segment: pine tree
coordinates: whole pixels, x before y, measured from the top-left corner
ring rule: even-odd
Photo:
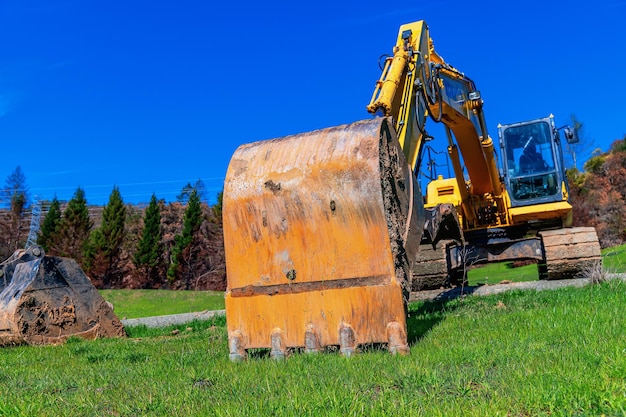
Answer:
[[[145,212],[143,221],[144,227],[133,258],[133,262],[136,267],[144,269],[149,276],[151,281],[156,278],[155,274],[158,269],[162,255],[161,244],[162,233],[161,222],[161,211],[155,195],[153,193],[148,207]]]
[[[217,203],[211,207],[213,214],[220,224],[221,223],[222,215],[223,194],[223,191],[220,191],[217,195]]]
[[[180,194],[177,195],[176,198],[179,203],[183,204],[187,203],[190,196],[194,189],[194,187],[188,182],[181,190]]]
[[[188,204],[185,210],[183,221],[183,229],[180,235],[175,236],[175,244],[172,250],[172,261],[168,269],[167,274],[168,279],[171,283],[175,280],[178,273],[182,272],[186,287],[188,288],[191,275],[192,275],[193,257],[193,252],[192,247],[194,236],[199,229],[204,219],[203,218],[199,197],[197,192],[194,188],[189,197]]]
[[[93,225],[92,221],[90,220],[84,190],[78,187],[68,204],[59,223],[58,232],[53,239],[51,247],[51,254],[73,258],[78,262],[82,264],[84,257],[84,251],[90,231]]]
[[[45,217],[38,236],[37,243],[43,247],[45,251],[48,251],[59,226],[61,219],[61,214],[60,203],[55,194],[48,211]]]
[[[22,237],[26,235],[28,225],[25,221],[26,209],[28,201],[28,192],[25,176],[19,165],[6,179],[2,193],[2,202],[4,207],[9,209],[9,216],[2,221],[0,233],[2,234],[3,245],[2,251],[3,259],[14,251],[23,244]]]
[[[194,187],[197,192],[200,201],[202,202],[206,202],[207,200],[207,192],[206,187],[202,179],[198,179],[195,184]]]
[[[124,238],[124,230],[126,218],[126,209],[118,187],[115,186],[110,195],[109,200],[103,211],[101,226],[91,233],[86,251],[86,261],[87,268],[91,274],[101,278],[105,286],[108,286],[117,279],[120,271],[119,264],[119,256],[121,251]]]

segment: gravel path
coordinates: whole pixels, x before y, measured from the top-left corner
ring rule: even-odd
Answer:
[[[133,326],[144,325],[151,328],[156,327],[164,327],[176,324],[182,324],[196,320],[207,320],[217,315],[224,315],[226,310],[214,310],[212,311],[207,311],[192,313],[187,313],[171,315],[149,317],[130,319],[123,319],[121,320],[124,326]]]
[[[579,279],[549,280],[503,283],[501,284],[461,287],[446,289],[412,292],[408,301],[440,300],[444,300],[456,298],[462,295],[478,295],[482,296],[498,294],[506,291],[519,290],[534,290],[538,291],[545,290],[552,290],[565,287],[581,287],[590,284],[590,280],[585,278]],[[618,279],[626,281],[626,274],[609,274],[607,279]]]

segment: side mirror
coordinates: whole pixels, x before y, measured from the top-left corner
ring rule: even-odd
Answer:
[[[568,144],[574,144],[579,142],[579,139],[577,130],[568,126],[564,128],[564,135]]]

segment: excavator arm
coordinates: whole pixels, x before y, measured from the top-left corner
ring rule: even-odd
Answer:
[[[496,161],[493,141],[488,135],[482,107],[483,103],[473,81],[455,68],[448,64],[436,53],[425,21],[401,25],[392,56],[387,59],[381,76],[377,83],[370,103],[367,107],[368,112],[379,115],[384,114],[393,118],[399,142],[403,149],[406,157],[414,170],[419,167],[425,141],[429,139],[425,127],[427,117],[445,125],[449,143],[448,150],[457,181],[463,218],[470,224],[476,223],[478,214],[476,196],[487,206],[496,206],[500,222],[506,222],[506,206],[503,200],[503,187]],[[464,167],[470,180],[465,180]]]

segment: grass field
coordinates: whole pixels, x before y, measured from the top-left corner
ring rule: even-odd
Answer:
[[[224,300],[223,293],[207,291],[196,292],[192,291],[140,290],[99,290],[103,297],[114,305],[116,314],[121,318],[134,318],[222,309],[224,309]],[[469,285],[497,284],[504,280],[508,280],[516,282],[538,280],[536,265],[529,265],[517,268],[511,268],[509,262],[491,264],[472,269],[468,273]],[[620,246],[603,250],[603,263],[608,272],[626,272],[626,245]]]
[[[538,280],[537,266],[533,264],[515,268],[513,268],[511,262],[500,262],[473,268],[468,271],[468,281],[470,285],[496,284],[505,280],[514,282]],[[604,268],[610,273],[626,273],[626,245],[619,246],[602,250]]]
[[[182,313],[198,312],[206,310],[213,310],[224,309],[224,296],[222,292],[202,291],[179,291],[157,290],[98,290],[105,299],[113,304],[116,315],[121,318],[135,318]]]
[[[229,362],[226,332],[223,318],[180,326],[177,335],[170,329],[131,328],[127,339],[88,341],[73,339],[61,347],[7,347],[0,352],[0,416],[264,416],[268,415],[299,416],[626,416],[626,282],[613,281],[593,286],[538,292],[512,292],[489,297],[472,297],[445,302],[411,304],[409,321],[410,355],[396,358],[374,347],[348,360],[334,352],[316,355],[295,354],[283,362],[273,362],[260,353],[244,363]]]

